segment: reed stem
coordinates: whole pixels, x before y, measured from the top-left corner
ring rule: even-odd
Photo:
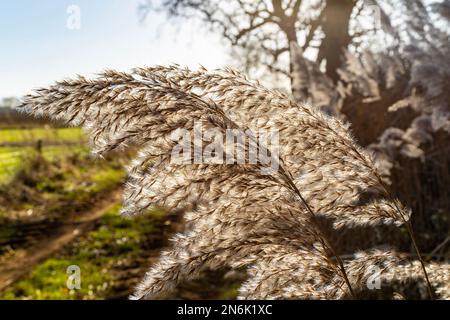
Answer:
[[[425,264],[421,255],[420,251],[416,242],[411,222],[407,220],[406,225],[406,227],[409,235],[412,241],[413,246],[416,252],[417,256],[419,260],[424,273],[427,284],[428,293],[430,297],[430,299],[434,299],[434,296],[431,284],[429,280],[428,274],[426,270]]]
[[[332,254],[336,259],[339,268],[345,281],[351,295],[353,299],[355,299],[355,295],[347,274],[345,270],[344,264],[342,260],[336,252],[332,246],[326,239],[324,236],[321,236],[321,239],[324,243],[326,247],[330,250]],[[316,217],[313,211],[301,194],[297,187],[292,181],[286,174],[282,167],[281,170],[286,178],[288,183],[300,199],[302,203],[307,209],[312,221],[318,230],[320,229],[316,221]]]

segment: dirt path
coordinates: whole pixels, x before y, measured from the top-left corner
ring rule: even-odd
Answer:
[[[71,215],[63,225],[55,229],[48,229],[49,235],[37,244],[25,249],[16,251],[13,257],[0,265],[0,293],[12,284],[27,275],[48,258],[61,250],[67,245],[76,241],[78,237],[92,230],[98,225],[98,221],[111,209],[119,203],[121,190],[118,190],[98,202],[96,206],[90,210],[75,216]],[[182,215],[178,213],[167,214],[164,220],[160,221],[155,226],[155,231],[148,235],[140,255],[114,269],[115,280],[114,289],[104,298],[109,299],[127,299],[152,264],[158,261],[161,251],[169,246],[169,240],[174,233],[183,231]],[[224,278],[226,271],[222,270],[217,271],[203,270],[197,280],[184,282],[172,292],[163,295],[158,299],[229,299],[228,295],[223,296],[226,291],[242,281],[242,279]]]
[[[57,252],[75,239],[80,235],[92,229],[96,222],[107,212],[119,203],[121,191],[117,190],[105,198],[101,200],[90,210],[76,216],[74,221],[73,216],[60,227],[55,230],[49,230],[50,234],[44,239],[37,244],[23,250],[18,250],[14,256],[5,263],[0,265],[0,293],[7,287],[33,270],[34,267],[56,252]]]

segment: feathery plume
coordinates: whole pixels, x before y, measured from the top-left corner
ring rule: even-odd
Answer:
[[[83,127],[89,132],[94,153],[101,155],[108,151],[133,145],[141,149],[130,167],[125,193],[123,214],[134,214],[154,206],[186,211],[186,231],[173,239],[173,248],[163,253],[159,262],[150,270],[132,298],[149,298],[176,285],[180,280],[195,276],[201,266],[220,266],[226,264],[236,267],[252,266],[258,275],[258,263],[265,263],[268,269],[273,259],[302,260],[306,276],[321,275],[323,288],[317,289],[317,283],[305,284],[304,291],[312,290],[325,297],[341,297],[352,293],[352,287],[342,262],[314,221],[317,214],[334,218],[336,227],[393,223],[398,225],[409,221],[409,212],[396,200],[391,198],[369,156],[355,143],[344,124],[317,111],[296,103],[280,92],[268,90],[232,70],[208,72],[204,69],[194,72],[174,66],[136,69],[131,74],[107,71],[91,81],[82,77],[60,82],[48,89],[42,89],[25,98],[22,108],[36,115],[43,114]],[[199,123],[203,130],[215,130],[223,137],[229,129],[245,132],[280,130],[280,156],[275,159],[277,170],[261,159],[248,165],[249,155],[240,160],[233,149],[249,150],[252,145],[271,158],[275,153],[253,134],[242,141],[214,144],[209,137],[202,135],[195,141]],[[214,154],[221,149],[228,160],[227,164],[196,160],[202,155],[195,148],[200,146],[200,150],[211,148]],[[180,142],[175,136],[184,138],[183,133],[194,134],[194,141],[187,139],[182,146],[190,147],[181,164],[173,161],[173,152]],[[287,254],[283,258],[276,255],[278,250]],[[258,289],[251,282],[244,287]]]
[[[47,90],[40,90],[36,96],[30,96],[25,99],[25,105],[36,113],[43,112],[76,125],[82,125],[91,133],[94,152],[101,153],[130,144],[142,144],[139,156],[132,166],[126,194],[126,212],[145,209],[152,204],[172,209],[191,209],[186,215],[191,227],[184,233],[174,238],[174,248],[162,254],[160,262],[150,269],[133,298],[145,298],[168,289],[179,281],[195,274],[202,265],[238,264],[251,263],[250,256],[272,244],[295,246],[305,249],[314,242],[326,243],[310,216],[303,214],[296,196],[301,196],[291,180],[291,174],[281,168],[270,175],[262,175],[261,162],[255,166],[202,164],[187,166],[173,165],[170,161],[171,152],[177,143],[170,138],[176,129],[195,130],[195,121],[201,121],[202,125],[224,131],[229,128],[241,129],[212,101],[192,93],[186,93],[170,83],[121,73],[107,72],[99,79],[90,82],[84,78],[60,83]],[[211,142],[202,137],[201,145],[204,146]],[[256,196],[242,195],[241,191],[251,192]],[[190,153],[191,160],[195,160],[195,154]],[[219,188],[225,181],[227,188]]]
[[[369,221],[371,225],[390,223],[400,225],[409,220],[410,211],[394,201],[387,191],[387,187],[382,180],[370,156],[356,144],[349,132],[348,126],[336,119],[326,116],[318,110],[297,104],[284,94],[274,90],[269,90],[257,83],[252,82],[235,70],[230,70],[209,72],[203,69],[194,72],[174,66],[139,69],[135,70],[145,79],[157,79],[161,82],[169,82],[178,85],[180,90],[194,92],[200,96],[209,98],[222,107],[232,120],[239,124],[245,123],[251,129],[280,130],[280,153],[284,160],[286,168],[291,172],[295,183],[307,201],[318,214],[335,218],[337,226],[366,225]],[[355,206],[363,201],[367,205],[364,211],[355,212]],[[379,216],[380,207],[384,214]]]
[[[344,299],[350,296],[343,278],[331,268],[318,272],[321,266],[330,266],[327,262],[328,257],[313,251],[302,253],[291,251],[287,248],[280,249],[275,248],[268,256],[264,256],[248,269],[249,279],[239,288],[239,299]],[[367,290],[378,290],[393,283],[400,283],[404,285],[412,281],[422,280],[426,284],[422,275],[422,269],[420,261],[414,261],[408,262],[405,256],[391,250],[381,250],[377,249],[367,252],[357,252],[352,259],[345,262],[345,267],[348,278],[356,295]],[[449,299],[450,271],[450,265],[443,263],[428,263],[426,267],[429,275],[429,279],[439,299]],[[380,287],[368,287],[375,281],[379,283]]]

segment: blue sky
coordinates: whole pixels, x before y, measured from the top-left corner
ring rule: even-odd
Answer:
[[[12,96],[20,96],[35,88],[48,85],[54,81],[80,74],[89,76],[108,68],[126,70],[136,66],[159,64],[176,63],[194,68],[201,64],[209,68],[221,67],[229,63],[229,58],[218,36],[208,33],[200,23],[191,22],[174,25],[167,23],[165,14],[152,13],[144,22],[140,22],[137,8],[141,0],[15,0],[0,2],[0,98]],[[72,4],[80,8],[81,28],[73,30],[67,27],[67,21],[74,16],[66,11]]]

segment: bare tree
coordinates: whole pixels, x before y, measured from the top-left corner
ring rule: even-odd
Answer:
[[[317,62],[326,61],[326,73],[335,83],[338,79],[337,69],[341,66],[343,53],[348,47],[352,39],[349,30],[349,22],[357,0],[263,0],[259,1],[247,0],[222,1],[214,0],[210,1],[192,0],[165,0],[157,4],[151,0],[146,0],[140,7],[145,16],[150,10],[165,11],[172,18],[200,18],[214,30],[219,31],[237,52],[248,72],[253,68],[263,68],[271,73],[283,74],[290,77],[289,62],[289,45],[293,42],[300,46],[304,51],[311,50],[316,51]]]

